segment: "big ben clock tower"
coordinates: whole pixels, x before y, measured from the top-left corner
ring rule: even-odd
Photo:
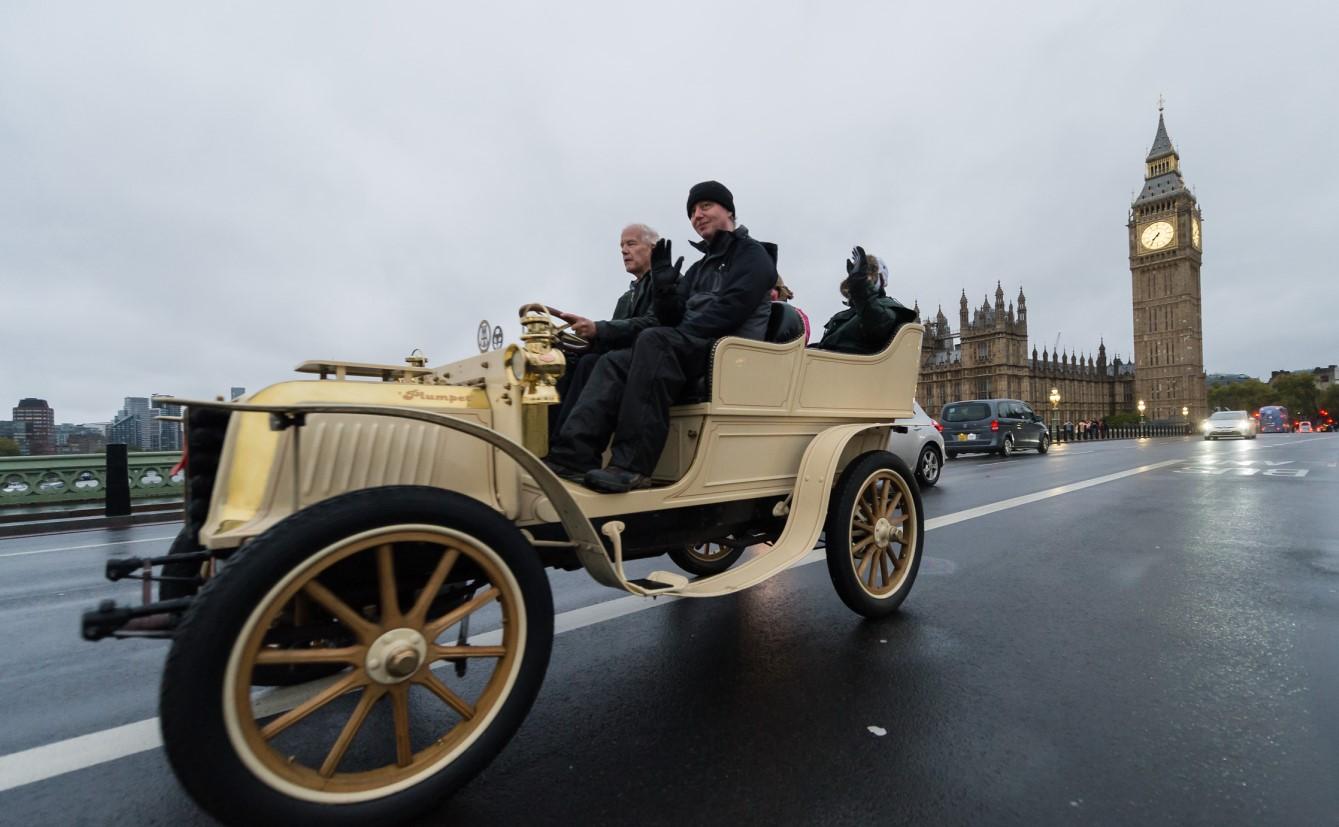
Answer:
[[[1195,422],[1208,414],[1202,346],[1201,297],[1201,213],[1194,196],[1186,187],[1179,165],[1179,156],[1168,137],[1160,104],[1157,131],[1146,160],[1145,184],[1130,208],[1128,228],[1132,284],[1136,398],[1145,402],[1147,420],[1182,422],[1182,408],[1188,408],[1188,421]]]

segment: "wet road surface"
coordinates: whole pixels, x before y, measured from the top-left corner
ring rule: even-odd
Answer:
[[[941,486],[924,492],[928,526],[920,578],[898,617],[863,622],[836,599],[824,565],[802,565],[734,598],[650,602],[597,586],[582,573],[551,572],[560,630],[543,690],[519,734],[488,770],[423,822],[427,824],[714,823],[972,823],[1230,824],[1339,823],[1339,520],[1339,435],[1268,435],[1247,443],[1174,439],[1070,444],[1042,456],[964,458],[947,464]],[[35,824],[211,824],[178,788],[154,739],[158,676],[168,644],[155,641],[84,643],[77,635],[78,613],[104,597],[131,600],[136,587],[102,580],[107,556],[163,552],[178,527],[167,525],[0,540],[0,619],[5,629],[0,696],[0,822]],[[661,559],[632,564],[632,575],[672,565]]]

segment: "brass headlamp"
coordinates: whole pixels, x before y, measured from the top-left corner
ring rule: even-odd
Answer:
[[[553,322],[546,308],[540,304],[527,304],[520,309],[520,321],[523,331],[521,338],[523,346],[509,345],[505,356],[513,382],[522,387],[522,405],[550,405],[560,401],[555,385],[566,369],[564,354],[553,346],[555,335]]]

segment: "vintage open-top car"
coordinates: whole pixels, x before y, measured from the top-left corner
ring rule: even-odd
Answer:
[[[854,355],[731,337],[716,342],[705,383],[672,411],[670,433],[650,488],[604,495],[558,478],[539,460],[547,450],[547,413],[565,358],[554,342],[565,334],[541,306],[523,307],[521,343],[434,368],[415,356],[405,366],[309,361],[297,369],[320,378],[278,383],[237,402],[176,400],[186,406],[186,525],[166,556],[111,561],[109,578],[141,577],[147,602],[134,606],[103,605],[82,619],[85,638],[152,636],[174,638],[162,681],[160,720],[168,759],[187,790],[208,812],[229,823],[359,823],[410,818],[470,780],[502,749],[520,725],[541,686],[553,639],[553,605],[545,568],[584,568],[597,582],[641,596],[719,597],[752,586],[787,568],[824,541],[830,577],[841,599],[862,616],[879,617],[897,609],[915,582],[923,538],[922,502],[911,470],[885,449],[895,419],[911,415],[923,328],[909,323],[878,354]],[[624,561],[667,554],[681,568],[629,579]],[[151,581],[159,582],[159,600],[149,602]]]

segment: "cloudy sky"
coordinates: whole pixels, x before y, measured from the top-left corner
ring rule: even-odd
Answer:
[[[299,360],[318,358],[397,362],[418,346],[436,363],[471,354],[479,319],[502,323],[512,337],[516,306],[535,299],[601,319],[625,284],[616,242],[623,223],[646,221],[691,255],[683,201],[692,182],[715,177],[733,189],[741,222],[781,247],[780,270],[816,323],[839,309],[843,257],[855,242],[891,260],[894,296],[955,318],[961,288],[975,305],[1001,281],[1010,298],[1025,288],[1035,344],[1131,354],[1132,321],[1125,223],[1164,94],[1168,128],[1205,213],[1203,295],[1206,370],[1256,374],[1339,361],[1337,280],[1339,13],[1331,3],[681,3],[92,3],[10,2],[0,5],[0,405],[5,415],[21,395],[48,398],[60,421],[107,421],[128,394],[208,395],[285,380]]]

